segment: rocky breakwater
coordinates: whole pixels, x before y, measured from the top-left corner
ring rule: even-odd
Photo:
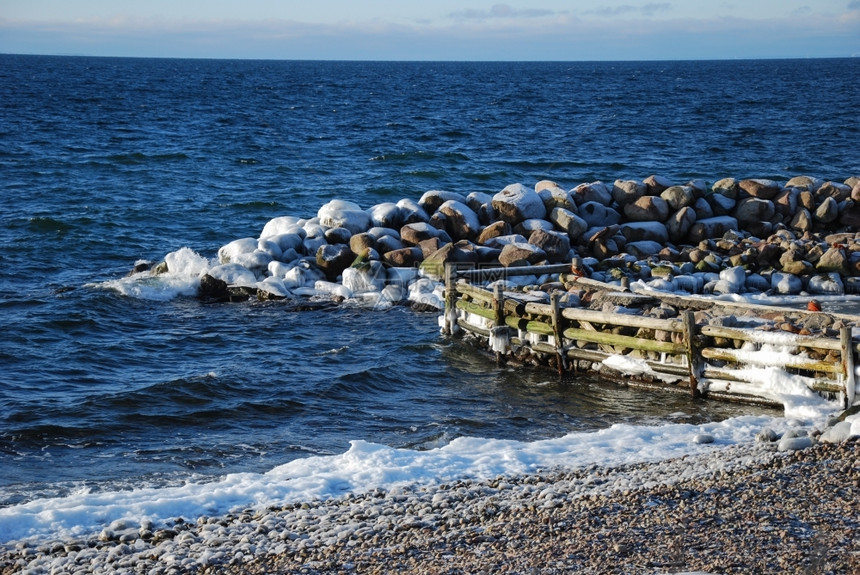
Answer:
[[[860,176],[837,183],[800,175],[782,183],[767,179],[721,179],[710,185],[698,180],[678,185],[656,175],[642,180],[582,183],[568,190],[546,179],[531,187],[516,182],[493,195],[480,192],[427,191],[418,201],[403,199],[364,209],[352,202],[334,199],[321,207],[314,218],[279,216],[267,222],[259,236],[238,239],[219,248],[217,261],[209,261],[185,248],[169,255],[150,271],[145,263],[135,271],[149,273],[188,273],[200,276],[199,296],[217,300],[267,299],[322,295],[335,300],[355,299],[380,307],[408,301],[421,306],[443,308],[440,283],[447,262],[479,267],[516,266],[582,261],[582,272],[602,281],[639,281],[654,289],[706,293],[840,294],[860,290]],[[524,277],[520,282],[536,282],[539,278]]]

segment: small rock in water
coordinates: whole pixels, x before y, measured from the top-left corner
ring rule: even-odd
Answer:
[[[791,437],[785,436],[780,441],[778,445],[778,451],[794,451],[808,448],[814,445],[814,439],[808,436],[798,437]]]
[[[776,432],[769,428],[767,428],[756,434],[755,438],[757,442],[775,442],[779,438]]]
[[[693,442],[697,444],[709,444],[714,443],[715,439],[713,435],[705,433],[699,433],[693,438]]]

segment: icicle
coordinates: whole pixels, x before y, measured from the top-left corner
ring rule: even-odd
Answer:
[[[503,327],[495,327],[490,330],[490,336],[489,340],[490,348],[493,352],[500,353],[505,353],[510,343],[509,332],[507,327],[501,326]]]

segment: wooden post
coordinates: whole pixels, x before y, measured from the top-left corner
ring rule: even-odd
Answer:
[[[507,330],[508,328],[505,322],[505,307],[503,287],[500,283],[496,283],[494,287],[494,291],[492,303],[494,314],[494,325],[495,335],[502,330]],[[497,349],[495,350],[497,365],[503,364],[504,351]]]
[[[562,350],[562,331],[560,323],[561,316],[560,311],[560,295],[558,291],[553,291],[550,296],[551,316],[553,335],[555,342],[557,366],[559,375],[563,374],[564,370]]]
[[[447,335],[454,335],[456,327],[454,317],[456,313],[455,303],[456,301],[456,295],[454,287],[454,276],[455,266],[451,263],[445,263],[445,314],[444,319],[445,331]]]
[[[692,397],[696,398],[700,395],[698,387],[699,379],[701,372],[701,358],[696,340],[698,334],[693,311],[684,311],[683,318],[684,338],[686,349],[686,354],[689,368],[690,378],[689,385]]]
[[[845,407],[846,409],[852,406],[855,399],[855,369],[853,340],[851,327],[847,326],[841,328],[840,333],[841,353],[843,380],[845,387]]]

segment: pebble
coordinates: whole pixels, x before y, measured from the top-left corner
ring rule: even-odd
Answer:
[[[405,487],[260,510],[247,510],[222,517],[177,522],[168,529],[150,525],[112,525],[86,541],[12,542],[0,550],[0,574],[23,573],[341,573],[559,573],[582,572],[607,573],[699,572],[708,573],[860,573],[860,501],[855,494],[860,482],[860,442],[853,438],[837,444],[816,443],[807,435],[787,439],[810,442],[806,449],[782,453],[774,442],[753,442],[741,446],[716,447],[703,454],[654,463],[544,471],[533,474],[482,481],[462,480],[443,485]],[[158,535],[148,538],[130,536],[147,530]]]

